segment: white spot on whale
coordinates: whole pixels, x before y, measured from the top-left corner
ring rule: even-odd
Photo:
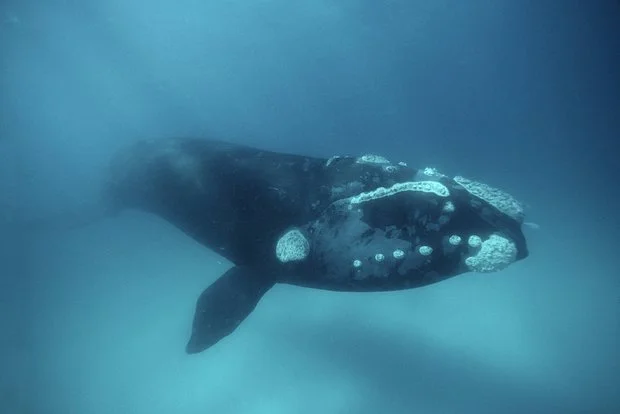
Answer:
[[[428,256],[432,254],[433,250],[433,248],[429,246],[425,245],[421,246],[420,246],[418,250],[420,254],[424,256]]]
[[[479,236],[475,235],[473,235],[469,237],[468,241],[468,245],[473,248],[479,248],[482,244],[482,240]]]
[[[466,258],[465,263],[469,270],[475,272],[486,273],[498,271],[505,268],[516,260],[517,249],[514,243],[510,240],[499,235],[493,234],[483,242],[480,249],[477,254]]]
[[[455,211],[455,207],[452,201],[447,201],[444,205],[442,210],[446,213],[451,213]]]
[[[308,256],[310,249],[310,245],[308,240],[300,230],[296,229],[292,229],[285,233],[277,242],[275,250],[277,259],[283,263],[303,260]]]
[[[449,239],[449,243],[454,246],[456,246],[460,244],[462,240],[460,236],[456,235],[451,235]]]
[[[465,178],[461,176],[455,176],[454,181],[461,185],[472,195],[487,202],[497,209],[521,223],[524,221],[525,216],[524,209],[524,205],[509,194],[502,190],[495,188],[483,183]]]
[[[379,164],[390,164],[390,161],[384,157],[379,155],[371,154],[365,154],[357,159],[357,163]]]
[[[448,197],[450,194],[448,188],[439,182],[431,181],[414,181],[410,182],[397,183],[388,188],[381,187],[369,192],[363,192],[349,199],[351,204],[359,204],[382,198],[389,197],[401,192],[410,191],[415,192],[432,193],[441,197]]]

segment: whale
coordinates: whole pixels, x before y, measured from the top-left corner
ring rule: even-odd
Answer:
[[[96,212],[76,220],[76,227],[103,216],[113,216],[127,209],[135,209],[159,216],[202,245],[230,261],[232,266],[198,295],[185,352],[195,354],[207,350],[235,331],[274,285],[280,284],[342,292],[380,292],[419,288],[463,274],[498,272],[530,255],[522,228],[525,216],[522,205],[507,192],[461,176],[450,177],[433,168],[413,168],[402,162],[394,162],[375,154],[317,157],[266,150],[236,143],[202,138],[173,137],[138,141],[121,150],[112,157],[101,191],[101,208]]]

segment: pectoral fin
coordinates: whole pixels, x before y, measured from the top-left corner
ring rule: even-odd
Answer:
[[[220,340],[234,331],[237,327],[254,309],[261,298],[275,283],[272,279],[258,273],[253,269],[242,267],[233,267],[206,289],[202,293],[197,301],[191,336],[186,348],[187,354],[193,354],[201,352],[214,345]]]

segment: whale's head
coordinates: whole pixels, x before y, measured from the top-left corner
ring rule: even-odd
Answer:
[[[293,261],[298,260],[311,271],[319,274],[325,284],[334,289],[387,290],[410,288],[437,282],[467,272],[489,273],[498,271],[529,255],[519,221],[469,191],[455,180],[447,177],[418,172],[410,179],[364,191],[336,200],[324,210],[318,219],[301,228],[291,230],[286,236],[291,243],[287,244],[284,236],[280,239],[281,245],[296,246],[286,254]]]

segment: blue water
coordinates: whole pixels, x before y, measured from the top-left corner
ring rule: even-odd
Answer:
[[[4,0],[0,10],[0,413],[54,414],[343,413],[350,414],[401,413],[620,413],[620,298],[617,141],[620,136],[620,3],[609,0],[490,1],[406,0],[272,0],[46,1]],[[540,228],[526,230],[532,256],[501,272],[488,275],[467,274],[426,288],[394,293],[350,294],[280,286],[270,291],[238,331],[207,352],[191,357],[184,353],[196,296],[231,265],[163,221],[134,211],[77,231],[37,237],[14,230],[15,221],[77,208],[96,201],[98,185],[112,152],[137,139],[173,135],[212,136],[274,150],[324,156],[373,152],[420,167],[433,166],[450,175],[464,175],[504,189],[528,204],[528,219]]]

